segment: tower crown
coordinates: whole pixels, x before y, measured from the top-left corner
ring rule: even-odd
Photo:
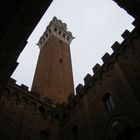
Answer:
[[[41,37],[38,43],[39,48],[42,49],[42,48],[50,37],[52,35],[54,35],[58,38],[64,41],[65,43],[70,44],[73,38],[74,40],[74,37],[73,37],[71,32],[69,31],[67,31],[67,24],[62,22],[61,20],[57,19],[57,17],[54,17],[53,19],[49,24],[46,29],[46,30]]]

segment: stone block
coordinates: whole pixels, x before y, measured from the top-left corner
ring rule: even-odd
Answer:
[[[102,58],[102,61],[105,62],[110,58],[110,54],[107,53],[106,52]]]
[[[79,90],[80,92],[83,87],[82,83],[81,85],[80,83],[76,88],[76,94],[77,92],[78,94]]]
[[[95,74],[97,71],[99,71],[100,67],[101,67],[100,64],[97,63],[92,69]]]
[[[27,85],[22,84],[21,83],[21,87],[20,85],[21,89],[27,90],[27,92],[29,87],[25,86]]]
[[[89,74],[87,74],[84,79],[85,84],[88,83],[92,76]]]
[[[130,34],[131,33],[127,30],[126,29],[122,35],[120,35],[124,38],[122,39],[126,39]]]
[[[113,50],[114,51],[118,50],[118,49],[120,46],[120,44],[116,41],[111,47]]]

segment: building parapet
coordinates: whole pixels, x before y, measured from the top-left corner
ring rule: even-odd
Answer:
[[[103,72],[107,71],[111,64],[112,66],[113,64],[116,59],[116,56],[117,58],[119,54],[120,55],[124,47],[125,47],[129,46],[125,44],[128,44],[130,39],[131,39],[132,36],[134,36],[135,28],[131,33],[127,30],[126,29],[122,35],[121,35],[124,39],[122,43],[120,45],[117,41],[110,47],[113,49],[113,53],[110,55],[109,53],[105,53],[102,58],[103,63],[102,67],[101,65],[97,63],[92,69],[94,74],[93,75],[92,77],[90,74],[87,74],[84,79],[84,84],[86,85],[79,84],[76,88],[76,94],[75,98],[78,98],[81,93],[83,95],[87,92],[85,92],[87,87],[89,88],[90,83],[95,83],[97,79],[101,76]],[[74,97],[72,100],[73,102]]]

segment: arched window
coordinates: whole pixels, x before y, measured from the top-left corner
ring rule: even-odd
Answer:
[[[61,35],[61,31],[59,31],[59,35]]]
[[[113,126],[114,136],[115,136],[114,140],[133,140],[131,139],[132,135],[131,130],[129,126],[129,125],[124,122],[114,121],[112,125]]]
[[[65,38],[65,33],[63,33],[63,37]]]
[[[76,125],[75,124],[72,128],[72,130],[73,140],[79,140],[79,135],[78,126]]]
[[[51,29],[49,29],[49,33],[51,33]]]
[[[49,133],[47,131],[43,130],[42,131],[41,129],[40,134],[39,140],[49,140]]]
[[[68,42],[70,39],[68,36],[67,38]]]
[[[47,39],[48,35],[46,32],[46,37]]]
[[[54,31],[57,32],[57,28],[54,28]]]
[[[107,93],[103,96],[102,100],[104,104],[107,111],[111,111],[114,107],[114,103],[110,94],[108,93]]]

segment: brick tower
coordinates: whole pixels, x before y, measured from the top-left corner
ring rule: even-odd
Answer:
[[[47,99],[51,100],[54,104],[59,103],[59,104],[66,103],[67,103],[68,97],[72,95],[74,92],[72,69],[71,59],[70,50],[70,44],[73,38],[72,33],[68,31],[67,30],[67,25],[60,20],[58,20],[55,16],[53,19],[47,27],[46,30],[40,39],[38,43],[39,49],[40,47],[40,52],[36,69],[33,82],[32,88],[32,92],[35,94],[39,95],[40,99],[42,100]]]

